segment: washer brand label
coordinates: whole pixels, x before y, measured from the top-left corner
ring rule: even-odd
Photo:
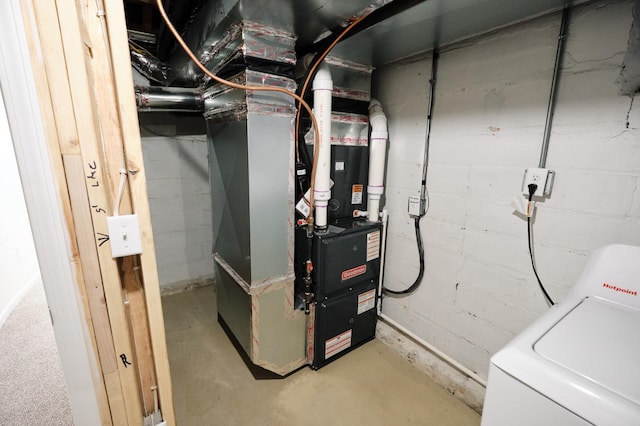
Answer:
[[[611,285],[607,283],[603,283],[603,287],[610,290],[617,292],[621,292],[632,296],[637,296],[637,291],[632,290],[628,289],[620,288],[614,285]]]
[[[341,275],[341,280],[344,281],[366,273],[367,269],[367,268],[366,264],[347,270],[343,271]]]

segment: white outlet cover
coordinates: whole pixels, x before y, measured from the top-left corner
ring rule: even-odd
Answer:
[[[142,248],[138,218],[136,214],[127,215],[107,217],[107,224],[111,249],[113,258],[117,258],[131,255],[142,254]]]
[[[549,170],[542,168],[526,168],[524,176],[522,186],[522,193],[528,197],[529,193],[528,184],[536,184],[537,186],[535,193],[532,195],[536,196],[541,197],[545,195],[545,190],[547,186],[547,182],[549,175]]]

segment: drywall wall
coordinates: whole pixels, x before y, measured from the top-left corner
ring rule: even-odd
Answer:
[[[429,210],[421,222],[426,254],[426,273],[420,290],[404,299],[385,298],[382,311],[486,379],[490,356],[548,308],[532,273],[528,251],[526,221],[514,214],[510,202],[520,191],[524,168],[538,165],[561,13],[555,13],[446,48],[441,53],[437,78],[428,174]],[[539,205],[533,230],[539,274],[553,298],[560,301],[575,281],[591,251],[608,243],[640,244],[640,102],[619,94],[618,78],[628,45],[634,1],[592,3],[574,9],[570,22],[547,165],[557,173],[552,197]],[[429,54],[399,63],[391,64],[375,71],[374,95],[384,104],[389,120],[390,143],[386,187],[388,208],[390,212],[385,285],[394,289],[407,288],[418,274],[418,259],[412,221],[406,213],[407,197],[419,193],[425,134],[431,59]]]
[[[0,242],[0,325],[4,322],[11,311],[31,286],[39,280],[40,274],[31,230],[19,174],[9,126],[3,99],[0,92],[0,193],[2,197],[2,207],[0,211]]]
[[[199,117],[180,117],[165,113],[148,113],[140,115],[143,153],[147,178],[151,216],[161,290],[163,294],[184,290],[193,286],[209,284],[213,276],[213,262],[211,258],[212,238],[211,199],[208,168],[208,148],[203,119]]]

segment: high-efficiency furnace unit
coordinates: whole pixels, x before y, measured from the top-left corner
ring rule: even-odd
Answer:
[[[334,57],[306,60],[301,68],[295,50],[296,41],[289,21],[276,16],[266,24],[245,19],[242,3],[228,9],[219,2],[205,2],[183,37],[205,67],[232,83],[213,82],[178,52],[169,64],[177,73],[171,83],[196,88],[198,97],[185,90],[174,94],[181,107],[203,108],[208,131],[214,239],[212,256],[216,267],[218,316],[226,331],[252,364],[283,376],[305,365],[320,368],[375,336],[382,234],[379,211],[386,141],[386,123],[378,103],[372,103],[379,125],[378,136],[370,135],[371,67]],[[301,115],[302,105],[289,95],[297,90],[312,107],[319,126],[313,130],[308,115]],[[157,89],[145,93],[146,99],[156,94]],[[269,86],[268,91],[254,89]],[[302,73],[296,81],[294,73]]]
[[[380,267],[381,224],[361,219],[337,221],[323,233],[316,233],[313,244],[314,280],[313,290],[315,295],[315,334],[313,342],[313,358],[311,362],[312,367],[317,369],[374,337],[377,315],[376,306]],[[307,237],[299,235],[299,240]],[[299,254],[299,258],[306,257]]]

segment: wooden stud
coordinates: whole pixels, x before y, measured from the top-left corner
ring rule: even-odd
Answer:
[[[92,215],[95,243],[97,248],[105,295],[107,303],[116,354],[120,359],[116,360],[118,368],[129,425],[141,424],[143,419],[141,398],[136,369],[130,367],[133,354],[132,342],[129,337],[129,326],[127,322],[119,273],[115,261],[111,258],[105,215],[95,211],[98,209],[109,210],[113,199],[113,193],[109,191],[110,181],[101,141],[99,124],[95,110],[98,101],[92,87],[102,85],[109,85],[109,81],[92,81],[92,69],[85,64],[92,59],[93,53],[91,42],[80,22],[79,10],[73,0],[57,0],[56,4],[67,66],[69,82],[74,82],[71,86],[72,101],[75,111],[86,186]]]
[[[53,158],[60,184],[73,242],[79,271],[77,283],[84,283],[86,288],[83,298],[91,315],[87,318],[93,332],[92,339],[99,355],[105,388],[101,413],[107,425],[112,415],[114,424],[142,424],[143,400],[146,412],[153,408],[151,388],[156,382],[164,420],[171,425],[175,425],[175,417],[162,311],[136,108],[134,98],[123,4],[107,1],[107,16],[108,38],[101,20],[100,2],[84,0],[58,0],[51,2],[24,0],[35,10],[40,41],[47,59],[39,58],[43,71],[40,86],[42,111],[48,108],[49,130]],[[111,211],[123,163],[127,170],[138,171],[129,180],[130,187],[122,201],[121,212],[135,211],[139,217],[144,251],[139,259],[142,285],[138,284],[134,269],[135,257],[126,257],[118,264],[111,259],[106,230],[106,213]],[[124,308],[125,293],[129,305]],[[37,61],[32,51],[32,62]]]
[[[120,125],[111,67],[109,42],[104,24],[104,11],[97,8],[101,6],[97,1],[88,1],[85,6],[84,25],[92,47],[92,55],[88,62],[93,72],[95,99],[101,100],[95,107],[100,126],[105,169],[109,177],[111,191],[114,195],[122,177],[120,171],[123,169],[128,170],[125,163],[123,141]],[[131,273],[133,266],[133,259],[125,259],[119,264],[120,276],[127,295],[127,311],[134,314],[127,319],[136,318],[135,322],[129,321],[131,338],[134,343],[135,363],[130,367],[138,370],[144,415],[152,414],[154,406],[154,397],[152,389],[156,385],[153,359],[153,355],[150,350],[148,325],[147,321],[137,321],[142,316],[146,316],[147,309],[141,286],[137,285],[135,274]],[[121,200],[120,206],[112,206],[109,210],[112,215],[132,213],[130,198],[126,193]],[[135,346],[138,342],[142,345],[137,348]]]
[[[61,154],[79,154],[80,150],[75,125],[75,115],[71,101],[71,96],[61,38],[57,20],[53,21],[57,16],[54,2],[33,1],[40,37],[41,50],[47,59],[45,63],[47,80],[51,99],[57,100],[53,113],[56,123]]]
[[[138,359],[143,400],[146,415],[151,414],[154,410],[155,401],[153,389],[157,386],[154,361],[147,317],[146,302],[144,298],[144,292],[142,282],[140,278],[141,273],[139,269],[137,256],[129,256],[122,259],[122,263],[123,279],[127,301],[127,313],[129,321],[132,326],[132,338],[135,344],[136,359]]]
[[[113,339],[104,294],[97,251],[93,236],[93,228],[86,187],[84,183],[85,178],[83,161],[80,155],[64,155],[64,162],[69,193],[74,214],[76,234],[79,248],[83,254],[80,259],[84,271],[96,338],[102,366],[103,375],[112,378],[105,381],[114,425],[126,424],[127,420],[120,380],[114,380],[118,375],[117,355],[113,346]]]
[[[47,36],[38,35],[38,30],[44,29],[38,26],[37,20],[38,10],[37,6],[43,6],[45,2],[39,2],[35,5],[29,0],[22,0],[21,5],[25,22],[26,33],[34,75],[35,84],[38,95],[45,135],[56,180],[56,184],[70,238],[73,260],[75,265],[77,286],[83,305],[85,316],[90,334],[94,355],[101,361],[98,341],[94,328],[96,323],[93,318],[98,318],[92,310],[91,306],[93,301],[85,279],[77,242],[75,238],[76,232],[75,223],[72,214],[71,204],[67,190],[64,167],[62,159],[61,146],[65,145],[62,126],[56,121],[52,97],[60,99],[62,92],[58,91],[50,92],[50,83],[47,67],[56,61],[46,61],[45,57],[52,53],[48,50],[54,46],[50,43],[44,45],[41,40]],[[96,396],[102,425],[113,425],[107,392],[103,376],[103,365],[99,362],[94,380]],[[106,343],[112,347],[112,340],[110,336],[100,341],[101,345]],[[75,134],[75,121],[66,119],[64,123],[71,122],[71,127]],[[63,99],[55,104],[70,104],[70,99]],[[75,147],[77,147],[77,138],[73,138],[76,142]],[[67,82],[65,73],[64,83]]]
[[[143,159],[139,125],[133,85],[133,78],[129,54],[123,3],[119,2],[107,1],[105,5],[108,32],[112,55],[112,63],[121,124],[128,167],[140,171],[129,179],[133,208],[139,218],[143,252],[140,256],[142,274],[145,290],[151,339],[156,369],[160,406],[165,421],[170,425],[176,424],[169,366],[156,260]]]

